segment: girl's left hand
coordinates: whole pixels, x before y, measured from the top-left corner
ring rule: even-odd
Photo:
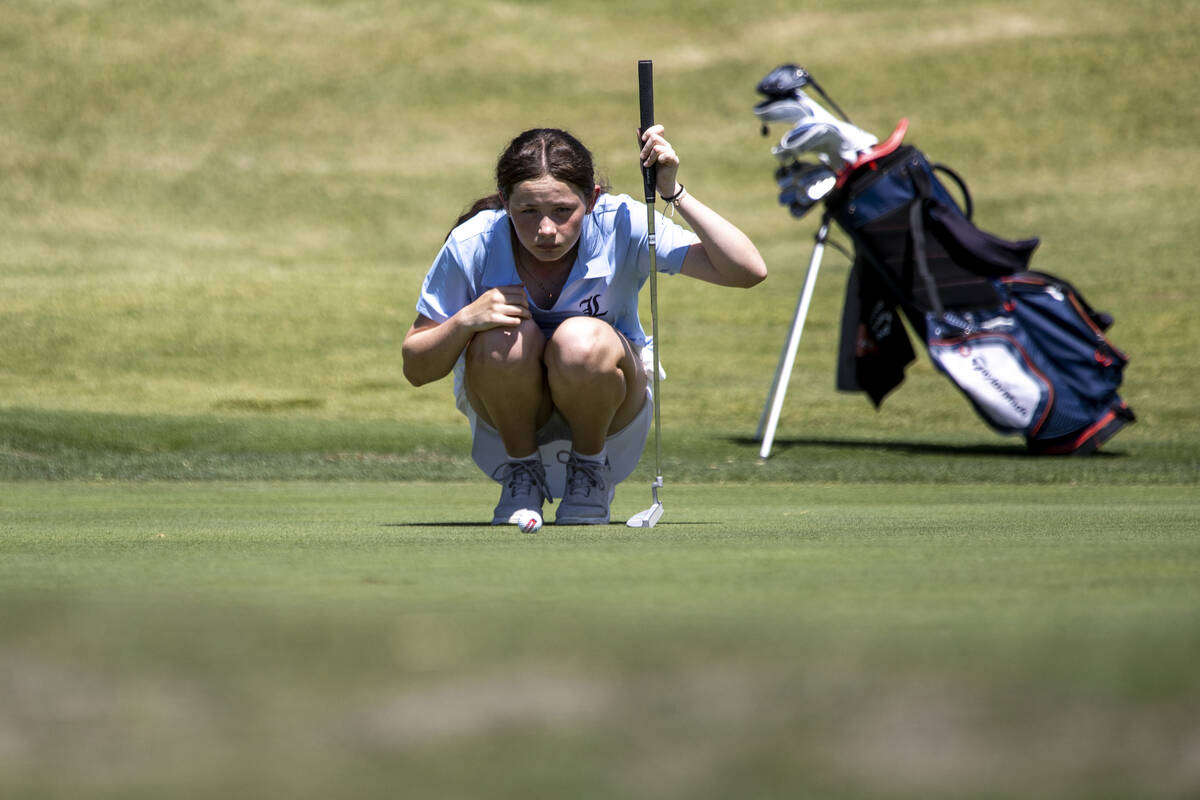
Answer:
[[[663,136],[664,126],[659,123],[647,129],[642,136],[644,144],[641,153],[642,164],[646,167],[655,166],[658,195],[670,197],[678,193],[676,180],[680,161],[671,143]]]

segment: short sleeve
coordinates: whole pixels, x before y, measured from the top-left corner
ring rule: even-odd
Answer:
[[[684,260],[691,246],[700,242],[699,238],[694,232],[656,211],[655,216],[656,262],[657,272],[669,274],[677,274],[681,271]],[[645,274],[649,273],[648,254],[648,246],[641,249],[646,252]]]
[[[416,307],[418,313],[438,323],[444,322],[475,299],[473,287],[455,241],[452,237],[443,245],[425,278]]]

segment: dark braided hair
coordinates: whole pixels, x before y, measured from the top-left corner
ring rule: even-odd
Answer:
[[[497,192],[477,200],[457,219],[455,227],[483,210],[496,210],[504,208],[505,200],[517,184],[523,181],[537,179],[548,175],[578,189],[586,196],[590,196],[594,186],[601,183],[603,192],[608,188],[596,175],[592,154],[579,140],[565,130],[550,128],[538,128],[525,131],[513,139],[498,159],[495,176]]]

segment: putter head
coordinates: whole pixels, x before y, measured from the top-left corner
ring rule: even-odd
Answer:
[[[627,521],[627,527],[636,528],[653,528],[661,518],[664,510],[662,503],[656,501],[650,508],[635,515]]]
[[[663,506],[658,497],[658,489],[663,486],[663,476],[657,476],[651,487],[652,493],[652,504],[650,508],[635,515],[627,521],[627,527],[636,528],[651,528],[660,520],[663,514]]]

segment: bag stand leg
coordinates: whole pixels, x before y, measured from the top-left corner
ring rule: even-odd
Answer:
[[[756,433],[756,439],[761,440],[760,458],[765,459],[769,457],[794,364],[796,353],[811,301],[830,225],[829,221],[824,221],[818,230],[800,298],[797,305],[788,339],[780,358],[774,378]]]

